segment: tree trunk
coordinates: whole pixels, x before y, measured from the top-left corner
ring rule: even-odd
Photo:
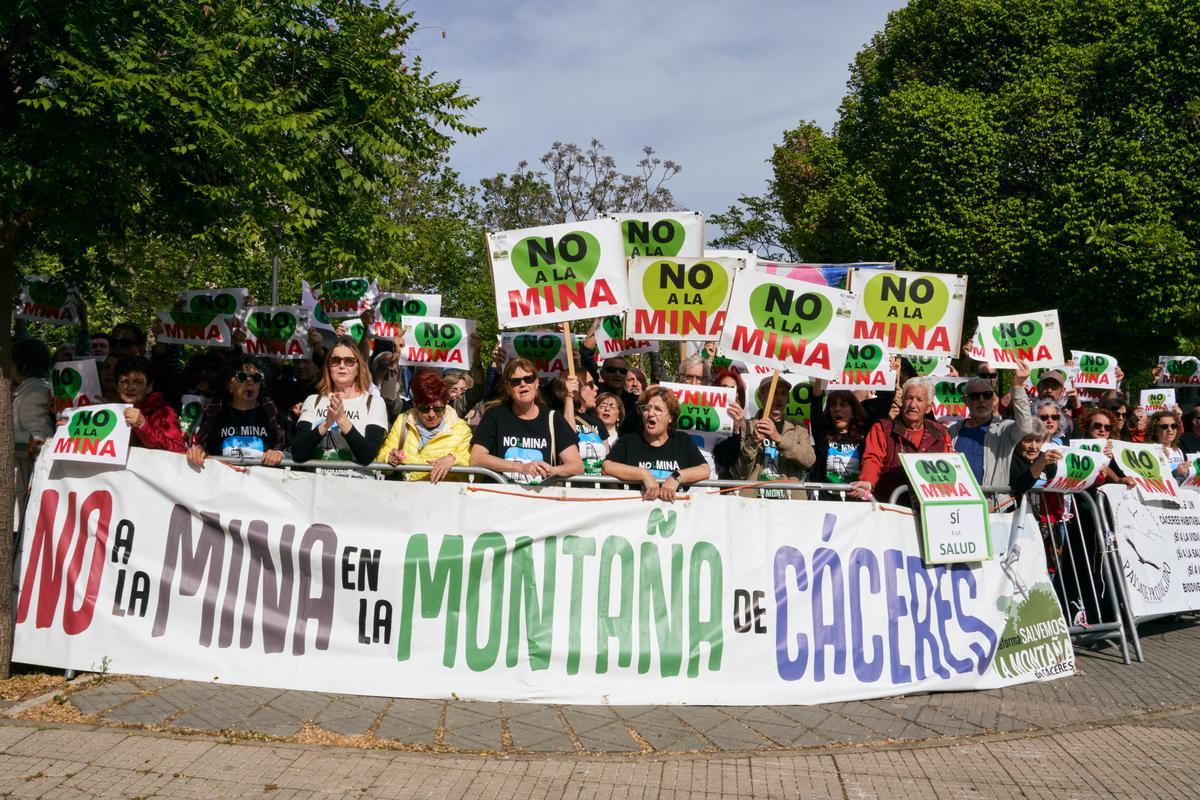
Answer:
[[[13,518],[15,497],[15,440],[11,397],[12,379],[12,335],[13,311],[16,300],[16,231],[12,220],[2,220],[0,224],[0,518],[6,528]],[[13,612],[13,573],[14,533],[0,531],[0,559],[0,679],[7,679],[11,673],[14,623]]]

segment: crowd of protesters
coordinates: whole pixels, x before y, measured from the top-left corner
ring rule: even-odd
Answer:
[[[804,422],[785,415],[792,384],[781,375],[770,408],[765,408],[771,377],[753,379],[730,364],[717,368],[711,346],[682,360],[674,377],[680,384],[726,386],[737,394],[727,410],[735,429],[715,446],[676,428],[681,408],[674,393],[658,385],[667,378],[657,353],[644,354],[648,374],[620,355],[598,361],[594,332],[579,346],[576,372],[545,379],[526,358],[507,359],[501,346],[485,352],[479,337],[471,337],[472,367],[466,371],[402,366],[396,357],[398,341],[370,338],[368,323],[360,340],[310,331],[311,358],[267,362],[242,353],[237,327],[232,349],[201,349],[187,357],[178,345],[148,345],[147,330],[125,321],[106,333],[91,333],[81,324],[78,339],[52,351],[18,322],[13,344],[13,410],[17,444],[33,453],[56,429],[47,378],[53,362],[95,358],[105,402],[124,402],[133,446],[183,453],[196,470],[215,455],[275,465],[288,458],[297,463],[338,461],[391,466],[398,480],[461,479],[454,467],[481,466],[524,484],[582,475],[608,475],[640,488],[645,498],[670,500],[696,481],[714,478],[746,481],[745,496],[804,499],[807,492],[770,486],[783,481],[844,485],[847,491],[832,496],[886,500],[906,481],[899,456],[903,453],[962,452],[980,485],[1010,485],[1017,496],[1052,477],[1062,454],[1042,446],[1078,437],[1158,444],[1180,480],[1188,475],[1187,455],[1200,453],[1200,408],[1164,410],[1148,416],[1117,389],[1083,403],[1063,370],[1046,370],[1032,386],[1028,366],[1019,363],[1003,396],[997,390],[1000,374],[985,363],[974,362],[965,388],[966,418],[936,420],[932,415],[935,379],[916,377],[906,360],[893,359],[900,377],[896,391],[826,391],[819,380],[813,385],[810,419]],[[185,433],[180,424],[180,406],[185,394],[204,397],[203,412]],[[1115,461],[1104,472],[1103,481],[1127,481]]]

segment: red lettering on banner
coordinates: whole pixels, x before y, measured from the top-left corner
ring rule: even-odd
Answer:
[[[993,348],[991,362],[1014,364],[1018,361],[1035,362],[1042,362],[1054,360],[1052,354],[1045,345],[1039,345],[1035,348],[1016,348],[1009,350]]]
[[[167,337],[179,339],[204,340],[222,340],[220,329],[215,325],[208,326],[188,323],[163,323],[163,330]]]
[[[700,390],[689,390],[691,389],[680,392],[676,392],[681,404],[715,408],[725,408],[727,405],[727,397],[725,394]]]
[[[884,339],[890,347],[913,347],[925,350],[932,350],[949,353],[950,349],[948,334],[948,329],[944,326],[936,326],[931,329],[925,327],[895,322],[891,323],[877,322],[872,323],[860,319],[854,321],[854,339]]]
[[[844,370],[841,379],[841,384],[852,385],[886,385],[886,381],[882,372],[877,370],[860,371],[854,370]]]
[[[1167,494],[1173,497],[1177,496],[1175,489],[1174,483],[1168,483],[1158,479],[1149,479],[1137,476],[1133,476],[1135,483],[1145,491]]]
[[[406,360],[413,362],[432,362],[463,363],[462,354],[460,349],[446,350],[441,350],[417,347],[407,347]]]
[[[41,495],[27,567],[23,577],[17,612],[17,624],[23,623],[27,619],[35,585],[38,593],[35,621],[36,628],[50,628],[56,615],[59,599],[66,598],[63,616],[63,630],[69,635],[81,633],[90,627],[106,558],[107,539],[112,515],[112,494],[104,490],[91,493],[76,510],[76,492],[68,493],[65,518],[56,542],[53,534],[59,506],[59,492],[46,489]],[[93,549],[82,605],[76,610],[72,604],[86,549],[90,541]],[[98,514],[93,535],[89,535],[89,521]],[[69,563],[65,560],[73,538],[76,542]]]
[[[963,484],[920,484],[921,493],[926,497],[931,498],[962,497],[972,497],[970,490]]]
[[[46,306],[33,302],[26,302],[22,304],[21,311],[23,315],[39,317],[45,319],[50,319],[74,321],[75,317],[70,308],[66,306],[58,307]]]
[[[573,307],[584,309],[615,305],[616,301],[608,281],[602,277],[589,282],[578,281],[572,285],[564,284],[549,285],[518,290],[509,290],[508,297],[511,318],[569,310]]]
[[[53,453],[70,453],[74,454],[116,457],[115,445],[111,439],[98,440],[87,438],[79,438],[70,437],[56,440]]]
[[[300,342],[294,339],[284,341],[268,339],[254,339],[248,338],[244,343],[244,347],[249,354],[304,356],[304,351]]]
[[[826,370],[830,368],[830,361],[828,347],[824,342],[818,342],[810,349],[808,340],[797,340],[790,336],[781,336],[775,332],[769,332],[764,339],[764,332],[758,328],[750,329],[743,325],[737,325],[734,329],[732,348],[735,352],[745,353],[755,357],[764,357],[787,361],[804,366],[816,366]]]

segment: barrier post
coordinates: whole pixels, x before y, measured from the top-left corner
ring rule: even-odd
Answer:
[[[1145,661],[1140,641],[1140,635],[1137,630],[1138,620],[1133,613],[1132,606],[1129,601],[1129,590],[1123,566],[1120,562],[1118,553],[1116,549],[1115,516],[1108,498],[1102,493],[1098,493],[1103,500],[1106,513],[1101,514],[1097,509],[1097,515],[1105,524],[1104,529],[1104,540],[1106,549],[1111,553],[1116,566],[1116,570],[1119,580],[1115,583],[1120,594],[1120,603],[1123,608],[1133,642],[1137,660],[1141,663]]]

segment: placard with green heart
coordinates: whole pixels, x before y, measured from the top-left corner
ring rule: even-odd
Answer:
[[[463,331],[461,327],[455,324],[446,322],[440,323],[425,320],[416,323],[413,327],[416,342],[421,347],[430,349],[443,350],[454,348],[463,338]]]
[[[629,258],[644,257],[671,258],[675,257],[698,258],[704,255],[703,215],[697,212],[681,211],[622,213],[611,215],[619,222],[624,255]]]
[[[551,359],[558,355],[563,349],[563,341],[561,335],[550,332],[539,332],[514,334],[511,339],[516,355],[520,357],[537,361]]]
[[[118,420],[118,415],[112,410],[104,406],[96,406],[77,410],[72,414],[68,423],[68,434],[71,438],[75,438],[93,441],[99,441],[108,437],[116,427]]]
[[[956,276],[930,273],[912,273],[900,271],[877,271],[868,279],[860,292],[861,304],[867,318],[874,322],[897,323],[930,327],[941,324],[950,306],[951,296],[950,281],[958,280]]]
[[[371,284],[366,278],[360,277],[328,280],[323,283],[321,290],[321,297],[333,300],[360,300],[365,297]]]
[[[1161,473],[1158,460],[1149,451],[1130,448],[1122,448],[1120,456],[1121,465],[1136,474],[1148,479],[1158,479]]]
[[[274,310],[270,307],[253,308],[247,315],[246,323],[248,328],[255,338],[262,340],[285,341],[290,339],[296,330],[299,320],[294,312],[287,310]]]
[[[953,484],[957,482],[957,470],[954,464],[945,459],[920,460],[915,467],[917,472],[927,483],[942,485]]]
[[[27,283],[27,290],[31,299],[36,303],[45,307],[58,308],[66,304],[70,293],[69,288],[65,283],[55,280],[31,280]]]
[[[420,365],[433,367],[467,369],[470,365],[470,337],[474,330],[474,321],[458,318],[429,317],[425,318],[407,317],[405,323],[407,328],[403,345],[398,355],[399,363],[412,366]]]
[[[882,362],[884,354],[883,348],[876,344],[853,345],[849,345],[845,366],[846,371],[868,372],[877,370]]]
[[[961,406],[965,404],[965,379],[938,380],[934,385],[935,399],[937,403],[946,406]]]
[[[63,369],[55,369],[51,374],[52,393],[55,398],[60,398],[64,400],[73,400],[79,393],[82,387],[83,380],[81,375],[76,369],[68,367]]]
[[[66,423],[59,427],[54,437],[45,450],[53,459],[117,465],[124,465],[128,456],[131,427],[125,422],[124,413],[130,406],[118,403],[87,406],[68,411]]]
[[[1044,329],[1041,323],[1035,319],[1024,319],[1014,323],[1002,323],[992,327],[991,332],[993,339],[1002,350],[1028,349],[1035,346],[1041,341]]]
[[[76,324],[78,312],[76,296],[69,286],[62,281],[41,275],[29,275],[20,289],[14,314],[17,319],[59,326]]]
[[[817,291],[807,291],[770,282],[759,285],[751,292],[749,300],[750,313],[756,327],[763,331],[769,331],[799,339],[811,340],[821,335],[833,319],[833,302]]]
[[[534,287],[567,285],[572,286],[579,282],[589,282],[596,271],[602,256],[600,243],[595,236],[584,230],[572,230],[560,236],[530,236],[519,241],[513,249],[511,257],[512,266],[525,286]]]
[[[727,302],[730,288],[730,270],[725,264],[713,259],[639,259],[631,268],[634,274],[641,271],[640,286],[642,294],[650,311],[679,311],[715,313],[723,308]]]
[[[615,339],[623,338],[624,332],[624,326],[622,317],[618,315],[611,315],[603,318],[602,323],[602,327],[604,331],[610,338]]]
[[[1066,466],[1067,477],[1072,480],[1076,481],[1080,481],[1089,477],[1095,468],[1096,463],[1091,455],[1084,453],[1079,453],[1067,452],[1063,460]]]

